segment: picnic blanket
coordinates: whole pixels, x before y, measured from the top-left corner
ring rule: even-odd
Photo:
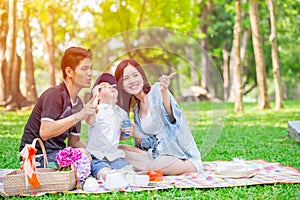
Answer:
[[[217,174],[218,166],[225,164],[229,164],[235,161],[223,161],[203,162],[204,168],[204,173],[188,173],[178,176],[164,176],[162,180],[163,181],[152,183],[149,185],[144,187],[136,186],[132,186],[120,191],[131,192],[135,192],[147,190],[154,190],[167,189],[175,187],[180,188],[220,188],[224,187],[245,186],[267,184],[283,183],[287,184],[291,184],[300,183],[300,171],[292,167],[283,166],[279,163],[270,163],[264,160],[254,160],[244,161],[245,166],[250,173],[249,176],[239,177],[221,176]],[[0,194],[5,195],[3,188],[2,177],[7,173],[11,172],[14,169],[0,169]],[[104,188],[103,184],[99,181],[99,188],[96,190],[89,193],[101,193],[112,192]],[[88,193],[80,189],[75,189],[71,191],[67,191],[67,193]],[[42,195],[48,192],[38,192],[40,193],[25,194],[23,195],[28,195],[37,196]]]

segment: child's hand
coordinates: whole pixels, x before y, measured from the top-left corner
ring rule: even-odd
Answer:
[[[125,128],[123,128],[123,124],[122,122],[122,126],[121,130],[122,134],[124,137],[128,137],[134,134],[132,134],[133,130],[132,132],[132,126]]]
[[[97,85],[93,88],[92,93],[93,97],[96,96],[95,101],[93,102],[96,107],[99,103],[101,99],[100,96],[100,92],[99,91],[100,87],[101,86]]]

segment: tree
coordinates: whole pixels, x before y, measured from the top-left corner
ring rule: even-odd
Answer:
[[[6,98],[7,94],[7,86],[5,83],[5,77],[7,65],[6,58],[6,42],[8,27],[8,2],[7,0],[3,0],[0,4],[0,105],[5,105]]]
[[[8,28],[6,44],[6,53],[7,69],[5,75],[5,83],[7,90],[6,89],[7,95],[6,103],[7,101],[6,110],[14,110],[30,104],[24,97],[21,93],[19,86],[20,80],[21,58],[17,55],[16,50],[17,27],[16,5],[16,1],[8,1]]]
[[[103,71],[108,68],[105,64],[114,62],[115,57],[127,47],[133,44],[126,43],[122,46],[112,42],[108,45],[97,48],[105,40],[123,32],[127,32],[133,29],[149,27],[163,27],[184,35],[200,42],[214,62],[223,74],[225,88],[230,88],[231,78],[235,80],[231,88],[234,94],[236,80],[233,65],[234,51],[236,44],[232,39],[235,13],[234,1],[224,0],[180,1],[142,0],[114,1],[116,0],[94,1],[64,0],[32,0],[30,1],[22,1],[20,5],[32,4],[32,10],[30,10],[29,27],[26,21],[20,21],[22,25],[18,27],[18,39],[22,44],[24,35],[24,44],[17,47],[27,46],[20,54],[26,70],[29,46],[28,48],[27,30],[23,35],[20,31],[22,26],[31,28],[30,34],[32,41],[33,53],[43,50],[34,55],[34,68],[51,69],[49,74],[52,78],[52,85],[54,84],[56,68],[63,51],[71,45],[80,45],[92,49],[99,59],[96,63],[95,70]],[[285,97],[297,98],[294,89],[298,83],[300,72],[298,64],[300,60],[298,35],[300,35],[299,28],[299,10],[298,1],[288,0],[284,1],[277,1],[273,8],[278,8],[276,14],[276,38],[277,52],[280,57],[280,65],[281,73],[278,74],[282,80]],[[214,81],[214,77],[210,74],[209,69],[202,68],[201,74],[196,67],[204,66],[208,57],[200,52],[195,52],[188,45],[182,45],[183,49],[178,49],[177,55],[188,55],[186,60],[193,60],[196,68],[184,63],[182,58],[162,50],[164,45],[162,41],[158,49],[138,49],[121,56],[132,56],[142,63],[160,62],[173,67],[166,70],[175,70],[182,72],[187,79],[186,83],[196,85],[201,79],[203,85],[211,85]],[[257,61],[257,48],[247,44],[251,39],[249,12],[245,12],[249,5],[249,1],[241,0],[241,18],[242,24],[240,50],[244,94],[251,99],[255,94],[247,92],[257,88],[258,78],[256,74],[261,75],[254,66]],[[7,91],[11,91],[9,83],[4,83],[5,74],[10,68],[6,65],[8,61],[4,55],[8,53],[6,44],[13,45],[10,42],[6,43],[8,26],[8,0],[1,0],[0,5],[1,15],[0,28],[0,56],[1,60],[0,67],[0,99],[2,103],[8,99],[3,95],[9,95]],[[268,41],[270,30],[269,18],[270,14],[264,1],[256,1],[261,2],[260,9],[257,13],[260,17],[260,39],[262,51],[264,55],[263,63],[265,72],[264,79],[271,77],[272,66],[271,47],[273,40]],[[163,72],[157,68],[153,68],[151,72],[155,76]],[[150,42],[160,41],[155,34]],[[179,41],[166,41],[176,45]],[[261,99],[261,86],[259,86],[259,99]],[[185,83],[179,81],[182,89]],[[30,76],[30,72],[26,74],[26,79]],[[237,99],[229,93],[233,98],[232,102]],[[256,29],[253,24],[252,30]],[[131,38],[139,35],[132,35]],[[114,49],[110,51],[112,45]],[[40,47],[44,44],[44,48]]]
[[[26,82],[26,98],[30,101],[35,103],[38,98],[35,82],[34,75],[34,65],[32,51],[32,40],[30,35],[31,31],[31,28],[29,23],[30,19],[30,9],[31,11],[30,5],[28,6],[24,5],[23,12],[23,30],[24,34],[25,54],[25,62]]]
[[[256,0],[249,0],[250,4],[250,20],[252,32],[252,38],[254,51],[256,70],[258,89],[258,107],[259,109],[263,109],[270,108],[270,104],[268,95],[267,91],[266,76],[266,72],[264,58],[262,46],[262,41],[260,33],[259,21],[258,10],[258,4]]]
[[[48,55],[49,61],[49,65],[50,85],[52,86],[56,85],[56,75],[57,67],[56,60],[54,55],[56,47],[54,40],[53,28],[55,20],[56,6],[59,6],[55,3],[57,2],[50,1],[46,3],[47,7],[44,14],[48,17],[41,18],[45,21],[40,20],[39,23],[40,26],[43,39],[45,48]]]
[[[240,54],[241,46],[241,4],[240,0],[235,0],[235,7],[236,13],[235,17],[234,34],[234,40],[233,44],[235,44],[234,49],[234,59],[234,69],[236,80],[235,85],[235,105],[234,109],[237,113],[238,112],[243,110],[243,93],[242,82],[241,63],[241,58]]]
[[[207,89],[207,81],[208,75],[209,77],[207,66],[208,60],[206,53],[208,50],[208,46],[207,31],[209,23],[208,16],[209,15],[212,13],[213,6],[213,2],[210,0],[208,1],[204,1],[201,3],[201,7],[200,20],[201,18],[200,24],[200,28],[201,32],[205,35],[205,38],[201,39],[200,42],[201,46],[205,50],[201,52],[201,66],[200,64],[201,72],[201,87],[205,89]]]
[[[236,60],[235,62],[236,56],[231,56],[230,59],[229,73],[230,75],[230,89],[228,92],[228,99],[226,99],[230,102],[234,102],[237,98],[236,95],[237,95],[236,91],[240,89],[236,88],[237,86],[235,83],[238,81],[239,77],[236,77],[236,67],[235,69],[236,64],[234,63],[238,62]],[[246,27],[245,31],[242,27],[242,23],[240,23],[241,28],[241,32],[240,34],[241,40],[239,45],[240,47],[240,61],[238,61],[240,63],[240,67],[242,67],[242,64],[244,61],[245,56],[247,51],[247,47],[251,31],[250,28]],[[245,9],[240,8],[240,20],[241,22],[247,18],[247,13],[243,10]],[[235,55],[236,51],[236,45],[237,40],[233,40],[232,45],[231,51],[231,55]],[[242,3],[246,3],[247,0],[243,0],[239,2],[242,6]],[[237,24],[235,23],[234,27]],[[242,87],[244,88],[244,84]],[[248,82],[244,83],[247,84],[247,83]]]
[[[283,108],[282,86],[281,81],[280,68],[278,52],[277,41],[275,13],[274,2],[276,0],[268,0],[268,4],[270,15],[270,19],[271,31],[269,39],[271,43],[272,49],[272,55],[273,73],[275,89],[275,109],[277,110],[281,108]]]
[[[229,53],[227,47],[227,45],[224,45],[222,49],[223,62],[222,66],[223,72],[223,76],[224,84],[223,82],[224,92],[224,100],[227,101],[228,99],[229,80]]]

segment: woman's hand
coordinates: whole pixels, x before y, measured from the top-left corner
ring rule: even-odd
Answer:
[[[160,84],[160,88],[162,93],[168,92],[167,91],[169,86],[172,78],[176,75],[176,72],[174,72],[169,75],[163,75],[159,78]]]
[[[159,78],[160,82],[160,88],[162,96],[164,106],[167,112],[170,117],[170,118],[173,122],[175,120],[173,115],[171,106],[170,97],[167,92],[170,84],[170,80],[176,75],[176,72],[174,72],[169,75],[164,75]]]

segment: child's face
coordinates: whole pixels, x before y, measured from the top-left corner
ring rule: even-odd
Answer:
[[[115,85],[110,85],[110,84],[106,82],[103,82],[99,84],[99,95],[100,103],[114,104],[118,101],[117,100],[118,93],[115,87]]]

